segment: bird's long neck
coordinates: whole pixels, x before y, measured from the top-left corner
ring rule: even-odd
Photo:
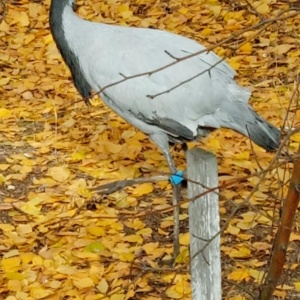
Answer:
[[[64,60],[68,66],[72,74],[74,84],[77,89],[81,95],[84,99],[88,98],[92,92],[92,88],[86,80],[82,71],[79,61],[78,57],[75,50],[69,40],[64,29],[64,18],[74,17],[74,22],[77,18],[73,9],[74,0],[52,0],[50,10],[50,16],[49,20],[50,24],[50,29],[53,36],[55,42]],[[72,24],[72,22],[67,22],[68,24]],[[87,45],[82,45],[80,46],[84,47]]]

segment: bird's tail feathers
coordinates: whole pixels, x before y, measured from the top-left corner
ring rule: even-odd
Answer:
[[[225,106],[219,110],[216,117],[220,122],[220,127],[232,129],[248,137],[256,144],[260,146],[268,151],[275,151],[279,147],[280,141],[280,130],[268,122],[257,114],[249,105],[242,102],[235,102],[234,105],[229,105]]]
[[[247,134],[252,141],[256,144],[260,146],[268,151],[274,151],[279,147],[280,141],[280,130],[265,120],[261,117],[255,112],[251,109],[250,109],[253,116],[254,122],[247,122],[246,128],[247,132]]]

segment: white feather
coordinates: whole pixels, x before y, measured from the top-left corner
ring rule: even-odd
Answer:
[[[51,31],[63,57],[71,70],[75,85],[83,97],[89,96],[92,88],[95,92],[102,91],[101,97],[106,104],[127,121],[147,134],[156,142],[163,152],[172,171],[176,170],[169,151],[168,144],[169,138],[173,141],[184,139],[191,140],[198,136],[202,137],[209,132],[211,128],[218,128],[223,127],[230,128],[250,137],[254,142],[268,150],[273,150],[278,147],[280,132],[272,125],[256,114],[248,104],[249,97],[251,93],[249,89],[241,87],[234,81],[235,71],[224,61],[214,53],[205,49],[202,45],[190,39],[164,31],[148,29],[115,26],[86,21],[77,16],[72,9],[73,0],[52,0],[50,16]],[[199,53],[188,59],[182,59],[194,53]],[[148,74],[141,76],[136,76],[144,73]],[[132,76],[138,77],[128,79]]]
[[[194,136],[197,136],[197,126],[222,127],[222,123],[214,117],[214,113],[220,108],[224,101],[230,101],[238,96],[242,101],[247,102],[251,93],[235,84],[233,79],[235,72],[230,66],[214,53],[206,51],[200,55],[177,63],[170,67],[151,75],[130,79],[105,90],[105,95],[101,95],[103,100],[122,117],[143,131],[149,134],[163,130],[153,125],[149,125],[134,119],[141,116],[151,120],[157,118],[166,118],[171,119],[183,125],[192,131]],[[205,50],[203,46],[190,39],[164,31],[136,28],[113,26],[86,21],[80,18],[70,8],[65,10],[63,17],[63,27],[67,41],[73,49],[78,58],[86,78],[91,85],[95,92],[108,85],[123,79],[122,75],[128,77],[160,68],[175,61],[174,57],[181,58],[193,53]],[[169,92],[166,92],[184,81],[189,81]],[[162,95],[149,99],[148,95],[154,96],[165,91]],[[193,80],[189,80],[200,73],[204,73]]]

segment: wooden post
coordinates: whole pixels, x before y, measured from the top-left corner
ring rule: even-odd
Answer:
[[[189,218],[191,270],[192,286],[193,300],[221,300],[222,296],[221,289],[221,271],[220,248],[220,238],[219,234],[220,230],[219,203],[218,190],[215,190],[189,203]],[[188,195],[189,199],[193,199],[210,188],[214,188],[218,186],[218,179],[217,162],[216,158],[213,154],[203,150],[197,149],[187,151],[187,178],[197,183],[188,182]]]

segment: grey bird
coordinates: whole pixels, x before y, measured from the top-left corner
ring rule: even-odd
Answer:
[[[268,151],[274,151],[279,145],[280,131],[257,114],[248,104],[251,93],[248,89],[240,86],[234,80],[235,72],[230,66],[212,51],[206,51],[204,46],[191,39],[165,31],[151,29],[123,27],[92,22],[80,18],[73,10],[74,0],[52,0],[50,12],[50,28],[55,42],[64,60],[70,69],[75,86],[84,99],[88,99],[93,92],[99,92],[102,99],[109,107],[125,120],[148,135],[154,141],[164,154],[172,174],[178,172],[170,153],[169,142],[177,142],[190,141],[204,136],[215,128],[228,128],[238,132],[248,137],[255,143]],[[183,57],[203,51],[201,53],[187,59]]]

